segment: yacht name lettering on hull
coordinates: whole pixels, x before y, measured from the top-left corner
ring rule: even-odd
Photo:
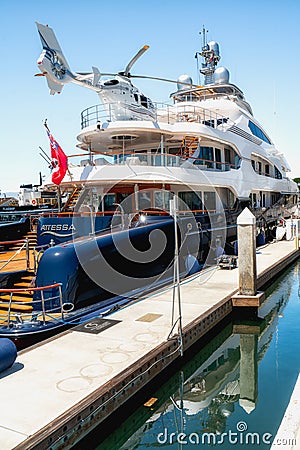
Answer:
[[[45,224],[41,226],[41,231],[40,235],[51,234],[56,236],[60,236],[64,237],[68,236],[72,236],[76,233],[76,229],[74,225],[72,224]],[[57,233],[59,232],[63,232],[63,234]],[[68,234],[64,233],[68,231]]]

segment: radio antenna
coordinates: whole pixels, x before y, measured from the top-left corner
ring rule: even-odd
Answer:
[[[203,24],[203,28],[202,31],[199,32],[200,36],[202,33],[203,41],[203,45],[202,50],[207,50],[207,36],[208,30],[204,28],[206,27]]]

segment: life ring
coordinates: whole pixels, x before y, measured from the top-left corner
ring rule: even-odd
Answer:
[[[31,202],[33,206],[34,204],[34,207],[37,203],[37,202],[34,198]]]

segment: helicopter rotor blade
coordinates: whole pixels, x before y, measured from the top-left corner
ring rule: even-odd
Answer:
[[[120,74],[127,77],[130,76],[129,74],[132,67],[135,63],[149,48],[149,46],[148,45],[144,45],[130,61],[127,65],[124,72],[121,72]]]
[[[189,87],[201,88],[202,86],[180,81],[164,78],[151,76],[141,75],[130,75],[131,78],[136,78],[153,80],[162,81],[176,84],[179,83],[183,85],[185,85]]]

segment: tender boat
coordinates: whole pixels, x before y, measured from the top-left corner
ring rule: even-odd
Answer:
[[[205,77],[203,86],[195,85],[189,75],[183,75],[178,78],[176,91],[171,94],[172,104],[157,105],[132,84],[131,68],[149,47],[145,45],[131,60],[124,70],[114,75],[101,74],[95,66],[89,74],[72,71],[51,28],[37,23],[43,49],[38,61],[39,73],[46,78],[51,94],[60,93],[66,83],[72,82],[96,91],[102,104],[89,107],[81,113],[81,130],[78,135],[79,147],[85,157],[79,164],[68,163],[68,169],[59,186],[59,194],[64,201],[58,212],[46,212],[38,218],[33,302],[25,305],[21,301],[13,302],[13,295],[2,300],[9,312],[8,319],[4,317],[0,335],[19,337],[54,329],[83,320],[89,314],[97,314],[116,304],[122,304],[171,282],[177,269],[181,277],[190,275],[205,265],[216,264],[216,258],[224,252],[233,254],[236,240],[236,218],[246,205],[251,208],[257,219],[260,244],[275,237],[278,220],[290,217],[296,210],[298,198],[298,187],[287,175],[290,170],[288,163],[254,115],[240,88],[229,82],[229,71],[224,67],[218,67],[220,56],[219,44],[215,41],[207,42],[204,29],[202,50],[196,54],[204,59],[200,73]],[[43,185],[43,191],[54,194],[58,190],[50,175]],[[174,270],[174,248],[178,265]]]

